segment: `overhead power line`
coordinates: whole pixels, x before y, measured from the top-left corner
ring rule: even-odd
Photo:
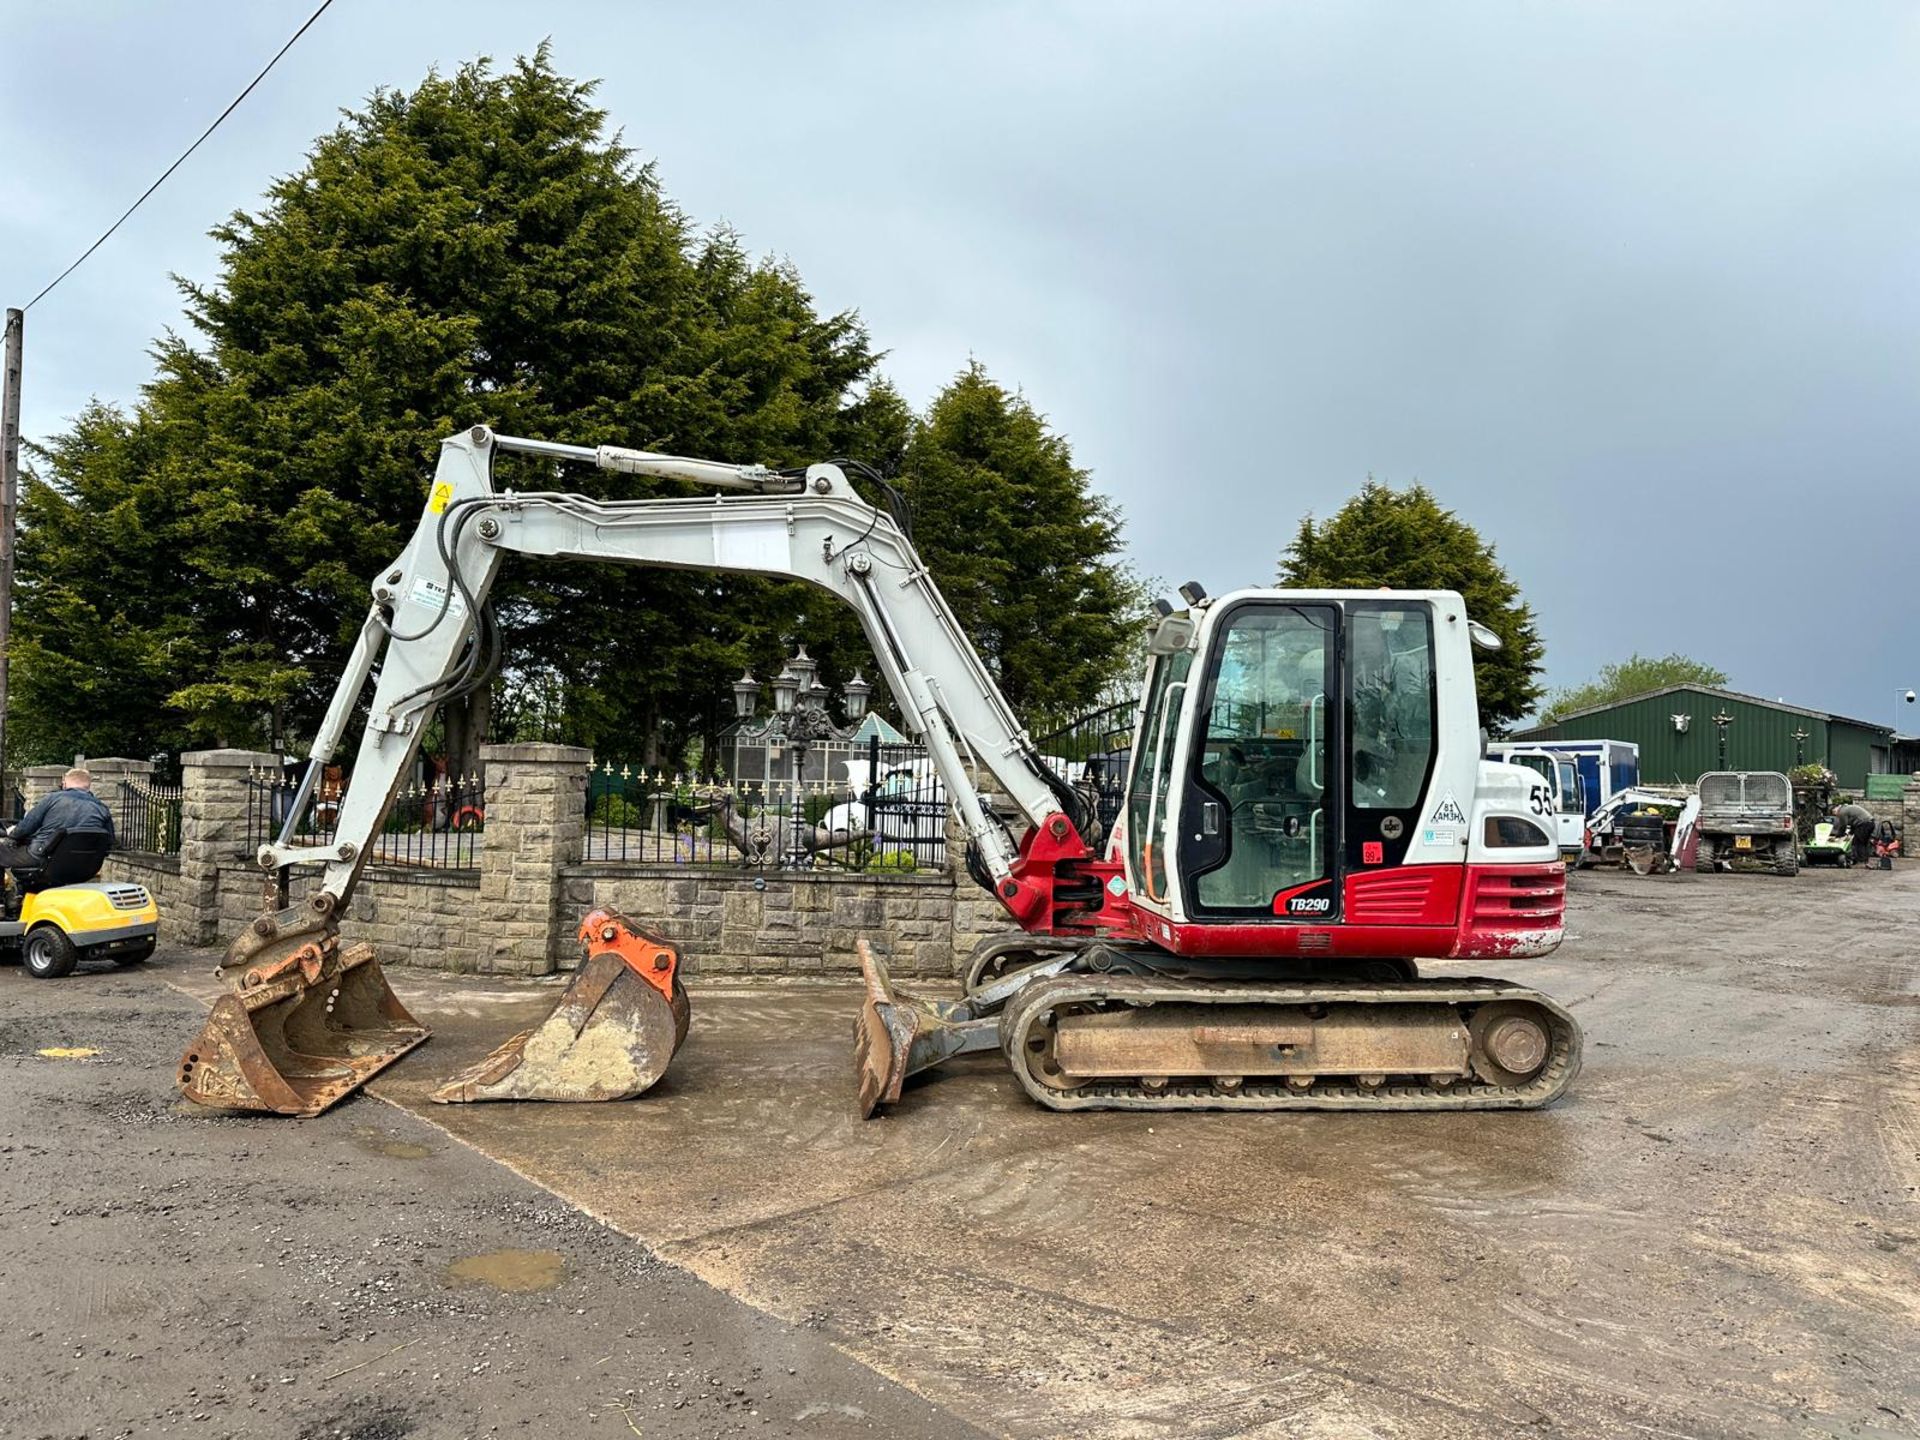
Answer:
[[[253,79],[213,121],[207,128],[128,208],[121,216],[74,261],[22,308],[29,310],[56,287],[107,241],[136,210],[210,137],[272,70],[279,61],[332,4],[334,0],[324,0],[273,56]]]

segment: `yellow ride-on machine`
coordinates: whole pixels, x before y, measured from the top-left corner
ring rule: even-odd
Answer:
[[[74,831],[60,836],[33,868],[17,867],[0,903],[0,946],[17,953],[28,975],[42,980],[69,976],[82,959],[103,959],[123,966],[143,962],[153,954],[157,942],[158,910],[149,892],[138,884],[97,881],[111,842],[106,832]]]

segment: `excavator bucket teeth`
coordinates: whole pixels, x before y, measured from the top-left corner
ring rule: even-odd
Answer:
[[[309,946],[275,966],[257,966],[244,977],[239,988],[221,997],[179,1065],[178,1084],[184,1095],[200,1104],[308,1117],[320,1114],[430,1037],[430,1032],[409,1014],[388,985],[369,945],[340,952],[330,940]]]
[[[690,1012],[686,994],[674,974],[678,957],[672,946],[611,912],[595,911],[580,928],[591,952],[545,1019],[502,1044],[481,1061],[446,1080],[431,1096],[439,1104],[493,1100],[598,1101],[630,1098],[644,1093],[660,1080],[687,1033]]]
[[[860,1118],[870,1118],[880,1106],[898,1102],[906,1079],[959,1054],[997,1047],[998,1020],[974,1016],[968,1001],[946,1002],[895,992],[887,968],[863,937],[857,944],[866,991],[855,1027],[855,1071]]]

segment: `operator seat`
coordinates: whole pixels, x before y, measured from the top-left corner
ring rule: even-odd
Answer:
[[[61,833],[44,855],[38,857],[33,865],[19,865],[12,868],[22,895],[60,886],[90,881],[98,875],[111,849],[112,837],[107,831],[87,830],[72,830]]]

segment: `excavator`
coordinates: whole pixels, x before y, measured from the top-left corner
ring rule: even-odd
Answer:
[[[856,612],[905,727],[923,743],[964,829],[968,872],[1005,908],[1013,927],[975,948],[958,999],[899,992],[871,946],[860,944],[865,993],[853,1034],[860,1114],[899,1101],[908,1078],[963,1053],[1000,1049],[1027,1095],[1050,1109],[1527,1109],[1552,1103],[1579,1071],[1582,1033],[1570,1013],[1542,993],[1501,979],[1421,976],[1416,957],[1495,961],[1549,954],[1563,937],[1564,879],[1545,788],[1533,771],[1485,759],[1473,678],[1473,649],[1499,643],[1451,591],[1244,590],[1212,598],[1196,583],[1156,607],[1123,802],[1105,835],[1091,797],[1036,750],[915,549],[904,501],[854,461],[781,469],[511,437],[479,425],[445,439],[419,524],[402,553],[373,580],[370,606],[277,839],[259,850],[263,867],[321,866],[304,901],[257,917],[222,958],[230,985],[180,1063],[180,1089],[205,1104],[310,1116],[324,1110],[428,1038],[387,984],[369,946],[342,946],[338,923],[437,706],[488,683],[499,651],[488,596],[508,556],[736,572],[807,581]],[[657,1080],[688,1031],[676,947],[620,914],[596,911],[579,928],[587,957],[548,1019],[442,1085],[438,1100],[592,1100],[637,1095]],[[704,492],[613,502],[564,491],[495,489],[494,460],[503,453],[688,483]],[[334,759],[379,663],[332,843],[301,843],[294,832],[317,778]],[[887,489],[879,505],[862,498],[848,471]]]

